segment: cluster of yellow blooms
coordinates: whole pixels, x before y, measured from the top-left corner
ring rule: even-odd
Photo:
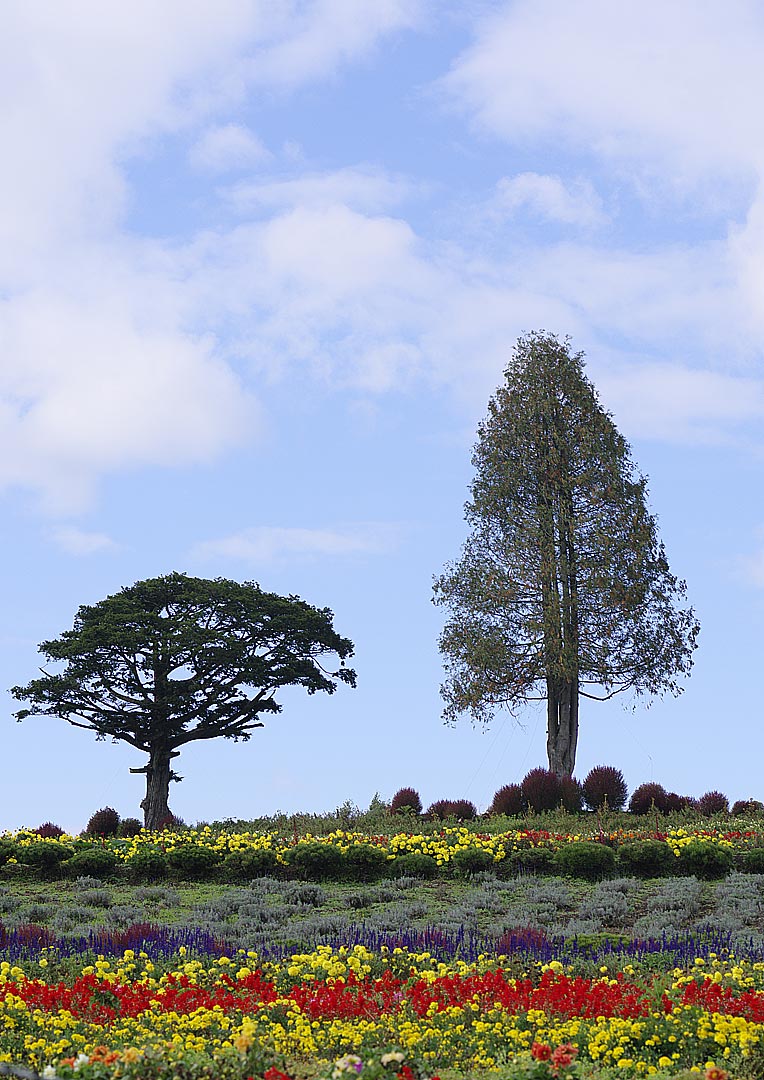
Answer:
[[[590,977],[575,976],[558,961],[531,964],[519,973],[507,957],[443,962],[429,953],[383,948],[377,953],[358,945],[334,950],[327,945],[277,961],[261,961],[253,951],[203,960],[181,953],[171,965],[130,950],[113,962],[102,956],[65,978],[66,964],[49,950],[30,963],[0,963],[0,1060],[54,1069],[57,1060],[91,1054],[100,1048],[138,1055],[150,1049],[213,1054],[219,1051],[246,1054],[254,1046],[267,1046],[290,1059],[307,1058],[329,1061],[342,1054],[367,1052],[393,1046],[418,1056],[434,1068],[493,1069],[538,1044],[574,1044],[581,1060],[617,1068],[625,1078],[658,1075],[664,1068],[733,1069],[764,1047],[764,964],[714,955],[655,978],[630,965],[615,975],[605,965]]]

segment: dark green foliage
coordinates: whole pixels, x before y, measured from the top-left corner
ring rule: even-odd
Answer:
[[[0,839],[0,866],[3,866],[12,858],[19,860],[19,846],[15,841],[3,839]]]
[[[127,861],[126,866],[127,873],[131,880],[138,882],[154,882],[165,878],[168,872],[168,862],[166,857],[161,851],[149,848],[138,851]]]
[[[716,791],[710,791],[701,796],[698,800],[698,810],[705,816],[721,813],[725,814],[729,812],[729,802],[727,796],[720,792]]]
[[[665,842],[658,840],[649,840],[644,840],[625,843],[618,848],[617,855],[619,870],[626,875],[631,875],[644,878],[651,878],[665,876],[675,871],[677,859],[673,852]]]
[[[622,772],[614,767],[601,765],[592,768],[583,782],[582,787],[583,798],[589,810],[599,810],[606,806],[611,810],[622,810],[627,801],[628,789]]]
[[[62,673],[48,673],[12,690],[13,696],[29,705],[15,714],[19,721],[30,715],[56,716],[96,734],[97,739],[123,741],[150,756],[146,766],[131,771],[146,773],[146,796],[143,803],[145,827],[156,830],[168,815],[169,782],[181,779],[170,766],[186,743],[220,737],[246,742],[263,723],[263,716],[281,711],[274,695],[285,686],[303,686],[310,695],[318,691],[333,694],[340,682],[355,686],[355,672],[344,664],[353,653],[352,642],[334,632],[332,611],[313,607],[295,596],[284,597],[262,591],[254,582],[241,583],[221,578],[210,580],[173,573],[139,582],[95,604],[79,607],[72,629],[39,646],[47,661],[64,665]],[[326,653],[338,655],[341,664],[331,671],[319,661]]]
[[[455,871],[462,876],[468,876],[494,869],[495,863],[490,852],[477,848],[466,848],[455,851],[451,860]]]
[[[743,853],[741,861],[741,868],[745,873],[760,874],[764,874],[764,848],[750,848]]]
[[[24,846],[20,846],[16,856],[18,861],[47,873],[55,872],[60,864],[72,855],[74,851],[72,847],[55,842],[47,843],[42,842]]]
[[[573,777],[565,776],[560,779],[559,794],[559,802],[563,809],[571,813],[577,813],[581,811],[583,807],[583,795],[581,783]]]
[[[51,822],[45,822],[34,830],[35,833],[42,838],[48,838],[55,839],[63,835],[65,831],[59,826]]]
[[[528,806],[536,812],[555,809],[560,803],[560,779],[553,771],[539,767],[529,771],[523,780],[521,786],[524,797]]]
[[[732,868],[733,856],[731,851],[716,844],[702,841],[694,840],[682,847],[679,859],[674,859],[680,871],[698,878],[708,880],[724,877]]]
[[[593,880],[598,880],[611,874],[615,866],[615,852],[608,846],[595,842],[582,841],[567,843],[555,853],[554,860],[555,866],[565,875]]]
[[[446,672],[442,694],[449,723],[466,713],[476,723],[489,723],[498,707],[514,712],[532,698],[547,699],[547,747],[550,769],[560,776],[573,773],[577,741],[579,695],[609,697],[628,689],[640,694],[680,693],[678,678],[689,673],[699,627],[692,610],[676,606],[687,590],[670,572],[654,517],[646,510],[647,485],[632,461],[629,446],[599,403],[595,389],[584,374],[583,356],[549,333],[537,332],[518,339],[502,385],[489,401],[487,418],[480,424],[472,459],[475,473],[465,514],[470,530],[460,558],[434,582],[434,603],[447,607],[448,617],[439,642]]]
[[[170,867],[176,873],[179,878],[187,880],[210,880],[221,861],[220,854],[207,848],[199,847],[193,844],[181,844],[167,851],[167,860]]]
[[[664,813],[668,808],[668,796],[663,786],[655,782],[648,782],[641,785],[633,792],[629,804],[629,811],[638,815],[643,815],[653,811]]]
[[[513,783],[500,788],[495,794],[489,812],[494,815],[516,816],[521,814],[526,806],[525,799],[520,784]]]
[[[343,876],[343,863],[342,854],[334,844],[315,842],[304,842],[296,845],[285,853],[285,859],[288,865],[302,878],[313,881],[328,880],[337,880]]]
[[[224,859],[221,868],[221,874],[224,881],[249,881],[257,877],[276,876],[279,870],[279,865],[275,852],[269,849],[246,849],[229,853]]]
[[[390,804],[390,813],[397,813],[407,811],[419,816],[422,812],[422,806],[421,799],[417,791],[412,788],[402,788],[397,791],[393,797]]]
[[[143,827],[140,821],[136,818],[129,817],[120,820],[117,835],[122,838],[130,838],[140,834]]]
[[[507,872],[516,870],[523,873],[543,874],[551,872],[554,866],[554,854],[549,848],[541,847],[535,847],[513,852],[507,861],[506,867],[501,863],[497,864],[497,868],[503,872]]]
[[[758,800],[752,798],[747,800],[738,800],[732,805],[731,812],[732,816],[751,815],[756,815],[764,812],[764,803]]]
[[[88,875],[104,878],[114,875],[120,865],[120,861],[115,854],[101,847],[87,846],[79,849],[63,864],[67,874],[74,877]]]
[[[120,817],[117,811],[110,807],[105,807],[95,812],[90,819],[85,830],[85,835],[95,837],[111,837],[117,835],[120,822]]]
[[[343,856],[343,864],[344,876],[353,881],[362,881],[366,882],[376,880],[384,874],[387,866],[387,857],[386,852],[376,845],[363,843],[350,844]]]
[[[433,858],[425,854],[416,852],[410,852],[397,856],[389,865],[389,872],[395,877],[404,877],[421,878],[427,880],[434,879],[438,873],[438,862]]]

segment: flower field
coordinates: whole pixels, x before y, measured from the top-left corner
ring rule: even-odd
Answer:
[[[379,836],[336,829],[319,838],[204,828],[118,839],[43,838],[29,831],[5,835],[0,883],[0,1061],[33,1067],[43,1076],[91,1080],[242,1080],[263,1076],[268,1080],[422,1080],[480,1075],[516,1080],[709,1077],[713,1080],[760,1080],[764,1073],[764,875],[741,861],[764,846],[755,823],[749,828],[675,826],[663,832],[520,829],[491,833],[460,827]],[[607,848],[612,862],[600,875],[560,876],[558,852]],[[272,873],[237,885],[226,878],[240,852],[271,852]],[[638,845],[676,870],[661,877],[624,873],[619,853]],[[437,868],[430,880],[394,873],[398,859],[424,856]],[[107,853],[102,877],[73,872],[66,864],[81,853]],[[161,881],[130,874],[130,863],[147,853],[160,858]],[[684,866],[687,852],[699,852],[713,873],[693,877]],[[529,872],[514,860],[539,851],[549,854]],[[707,851],[728,853],[726,862],[706,862]],[[465,861],[462,853],[486,852],[490,860]],[[294,860],[299,849],[316,861]]]

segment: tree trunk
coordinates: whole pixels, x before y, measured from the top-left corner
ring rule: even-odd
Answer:
[[[178,756],[167,749],[151,749],[148,765],[142,771],[146,771],[146,795],[140,805],[144,812],[144,825],[147,830],[155,830],[160,828],[170,816],[168,801],[169,797],[169,784],[172,777],[172,771],[170,767],[171,756]]]
[[[547,705],[548,709],[547,750],[549,767],[558,777],[570,776],[574,770],[578,731],[578,686],[577,679],[564,682],[548,682]]]

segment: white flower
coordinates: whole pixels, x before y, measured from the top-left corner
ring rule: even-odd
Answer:
[[[46,1065],[43,1070],[41,1074],[43,1080],[57,1080],[57,1074],[54,1066],[50,1065]]]
[[[390,1052],[381,1056],[380,1060],[382,1065],[387,1065],[394,1062],[399,1063],[403,1062],[405,1055],[400,1052]]]
[[[76,1070],[82,1066],[88,1064],[90,1059],[88,1055],[83,1053],[79,1053],[72,1067]]]

